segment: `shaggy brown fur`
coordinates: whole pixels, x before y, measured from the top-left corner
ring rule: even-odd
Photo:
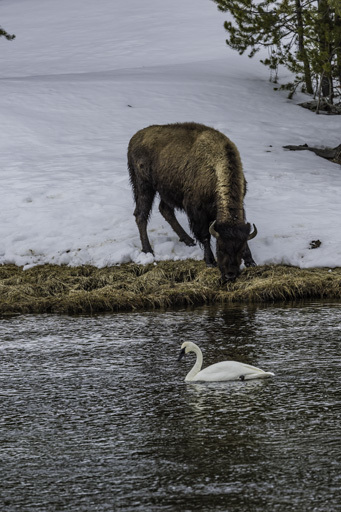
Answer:
[[[255,264],[247,244],[251,228],[245,221],[243,201],[247,189],[239,153],[235,145],[223,134],[212,128],[197,123],[181,123],[166,125],[154,125],[141,130],[134,135],[130,141],[128,149],[128,167],[136,205],[134,213],[139,230],[143,252],[153,252],[147,234],[147,224],[156,192],[160,197],[160,212],[178,235],[181,241],[191,246],[195,242],[183,229],[175,218],[174,208],[187,212],[191,229],[195,237],[204,246],[204,258],[207,265],[215,265],[215,261],[210,245],[210,224],[216,220],[213,232],[217,238],[217,258],[223,281],[236,279],[238,273],[242,257],[248,267]]]

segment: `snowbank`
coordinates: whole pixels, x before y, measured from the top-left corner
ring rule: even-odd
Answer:
[[[175,0],[171,2],[127,0],[60,0],[2,0],[1,5],[1,24],[9,32],[16,34],[17,40],[10,42],[1,40],[0,99],[1,128],[0,153],[1,185],[0,262],[27,266],[46,263],[75,265],[90,264],[100,267],[126,262],[151,262],[152,256],[141,254],[138,233],[133,215],[134,206],[126,166],[126,150],[129,139],[139,129],[150,124],[189,121],[201,122],[221,130],[237,144],[241,154],[248,185],[245,207],[249,221],[256,224],[259,234],[250,244],[257,263],[286,263],[304,268],[318,266],[341,267],[340,193],[341,175],[339,167],[308,152],[291,153],[283,150],[282,145],[299,144],[334,146],[340,143],[340,118],[331,116],[317,116],[298,107],[283,94],[274,92],[266,69],[256,61],[242,57],[226,48],[223,24],[225,16],[206,0]],[[155,208],[148,228],[156,260],[202,258],[202,251],[198,246],[190,248],[183,245]],[[310,240],[322,241],[319,249],[309,249]],[[180,213],[179,220],[188,229],[186,217]]]

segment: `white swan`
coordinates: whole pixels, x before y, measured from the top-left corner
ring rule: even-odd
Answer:
[[[236,361],[225,361],[213,364],[202,370],[203,356],[199,347],[192,342],[184,342],[181,347],[181,351],[178,360],[180,361],[184,355],[190,352],[194,352],[197,356],[196,361],[193,367],[186,377],[184,381],[204,381],[208,382],[240,380],[242,381],[246,380],[266,378],[274,376],[274,373],[270,372],[266,372],[256,367]]]

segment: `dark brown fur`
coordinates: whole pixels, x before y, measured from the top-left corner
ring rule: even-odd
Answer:
[[[147,225],[156,192],[160,197],[160,212],[178,235],[181,241],[191,246],[195,242],[183,229],[175,218],[174,209],[186,211],[194,237],[204,246],[204,259],[208,265],[215,265],[215,261],[210,245],[209,225],[216,220],[214,228],[217,237],[217,259],[223,281],[235,279],[239,273],[239,267],[243,257],[246,265],[255,265],[247,243],[251,228],[245,221],[243,201],[247,189],[239,153],[235,145],[223,134],[212,128],[197,123],[180,123],[167,125],[154,125],[138,131],[130,141],[128,149],[128,167],[136,205],[134,213],[139,230],[143,252],[153,252],[147,234]]]

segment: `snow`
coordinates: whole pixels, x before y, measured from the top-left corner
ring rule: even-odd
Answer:
[[[143,255],[133,213],[134,205],[126,166],[126,151],[130,137],[138,130],[148,125],[187,121],[204,123],[223,132],[235,142],[240,151],[248,186],[245,204],[248,220],[258,226],[258,236],[249,243],[257,264],[284,263],[306,268],[318,266],[341,267],[340,193],[341,177],[340,167],[309,152],[290,152],[283,150],[283,145],[308,143],[312,146],[337,146],[340,142],[340,118],[336,116],[317,116],[297,106],[303,95],[290,102],[284,93],[274,92],[267,69],[256,58],[251,60],[226,48],[223,23],[226,18],[210,0],[114,0],[2,0],[0,4],[0,23],[7,31],[18,36],[12,43],[0,38],[0,167],[1,185],[0,262],[29,266],[46,263],[75,265],[90,264],[100,267],[127,262],[147,263],[155,260],[151,254]],[[148,229],[156,260],[193,258],[202,259],[200,246],[185,247],[160,215],[156,202]],[[309,243],[318,238],[322,243],[318,249],[310,250]],[[178,213],[179,220],[188,232],[187,216]]]

